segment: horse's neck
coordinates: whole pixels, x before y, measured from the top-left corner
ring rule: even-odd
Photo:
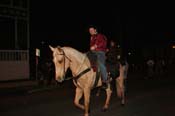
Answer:
[[[82,53],[72,48],[67,48],[66,46],[65,51],[66,55],[71,59],[70,68],[70,69],[72,72],[73,76],[76,76],[82,66],[80,66],[84,64],[82,64],[85,59],[85,55]]]

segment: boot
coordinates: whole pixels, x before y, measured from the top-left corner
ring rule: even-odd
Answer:
[[[102,82],[102,87],[103,89],[107,89],[108,85],[108,82]]]

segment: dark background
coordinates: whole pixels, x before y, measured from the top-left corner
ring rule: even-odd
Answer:
[[[41,4],[36,2],[31,3],[31,26],[32,40],[44,41],[54,45],[62,45],[71,46],[76,48],[80,50],[87,50],[89,47],[89,39],[88,26],[92,24],[97,26],[100,32],[104,33],[110,39],[116,39],[120,37],[120,15],[116,8],[109,5],[112,5],[112,3],[106,4],[99,2],[100,3],[95,3],[90,1],[82,3],[68,2],[62,3],[64,2],[48,2],[46,1]],[[32,42],[35,43],[34,41]]]
[[[121,45],[125,52],[132,51],[138,51],[146,49],[152,49],[161,48],[167,47],[170,43],[174,41],[174,18],[173,14],[174,10],[170,3],[126,3],[112,2],[106,1],[104,2],[100,1],[96,2],[92,1],[74,2],[66,1],[62,2],[50,1],[42,1],[42,3],[38,1],[31,1],[31,38],[32,46],[38,46],[39,42],[44,41],[52,45],[72,46],[82,51],[87,51],[89,48],[89,39],[88,26],[92,24],[97,26],[100,32],[104,33],[109,39],[114,39]]]
[[[38,0],[30,0],[30,48],[32,53],[35,52],[35,49],[44,45],[48,47],[49,44],[55,46],[59,45],[62,46],[70,46],[75,48],[81,51],[85,52],[89,50],[89,40],[90,36],[88,30],[88,25],[96,25],[99,31],[100,32],[105,34],[109,40],[112,39],[116,40],[121,47],[123,52],[123,55],[127,56],[129,52],[135,57],[146,56],[154,56],[158,53],[158,56],[168,56],[171,51],[169,50],[174,43],[175,32],[174,14],[173,16],[175,10],[172,3],[164,2],[125,2],[97,1],[82,1],[78,2],[72,1],[56,1],[44,0],[46,1]],[[14,19],[1,17],[0,20],[0,34],[1,40],[0,49],[15,49],[14,41],[15,32]],[[20,49],[26,49],[26,25],[21,20],[18,25],[20,29],[18,36],[19,42]],[[7,4],[9,0],[2,0],[0,3]],[[15,4],[19,2],[14,1]],[[20,3],[26,3],[24,1]],[[25,7],[25,5],[21,5]]]

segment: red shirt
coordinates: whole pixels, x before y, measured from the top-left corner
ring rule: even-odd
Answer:
[[[94,51],[105,51],[106,53],[107,45],[107,39],[105,35],[101,34],[97,34],[92,36],[91,37],[90,46],[94,46],[95,45],[98,47],[94,49],[96,50]]]

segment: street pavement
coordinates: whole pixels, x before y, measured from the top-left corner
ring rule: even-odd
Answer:
[[[105,97],[105,93],[103,90],[98,98],[96,95],[95,97],[96,89],[92,90],[90,109],[91,109],[90,116],[175,116],[175,85],[174,87],[175,79],[173,73],[170,74],[145,80],[143,76],[139,74],[129,74],[128,79],[126,85],[126,104],[124,107],[120,105],[120,100],[117,96],[115,91],[113,92],[110,104],[109,110],[105,112],[102,112],[101,109],[103,105]],[[71,80],[70,80],[58,85],[44,86],[38,86],[36,82],[33,86],[29,81],[30,85],[16,82],[19,87],[7,85],[5,89],[5,83],[3,89],[1,86],[0,93],[0,116],[20,116],[18,115],[32,116],[83,116],[83,111],[75,107],[73,103],[75,88]],[[83,104],[83,99],[81,101]]]

